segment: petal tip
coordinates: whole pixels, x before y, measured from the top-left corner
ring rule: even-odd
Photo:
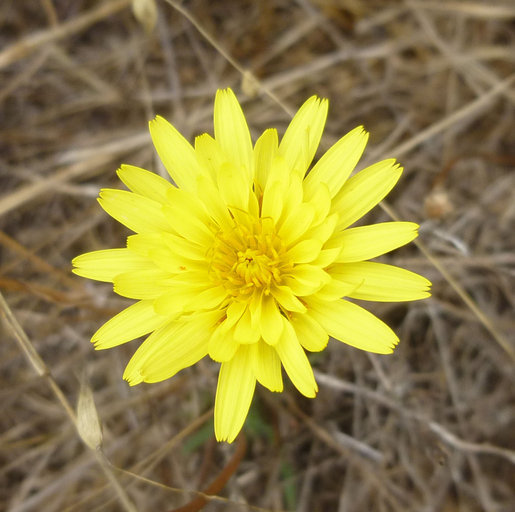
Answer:
[[[153,140],[156,135],[156,130],[171,128],[173,128],[173,125],[163,117],[159,115],[156,115],[153,119],[149,121],[149,129],[151,136]]]
[[[123,177],[130,173],[131,169],[134,167],[127,164],[121,164],[119,168],[116,171],[117,176],[119,177],[121,181],[123,181]]]
[[[133,369],[133,370],[129,372],[125,371],[123,377],[124,380],[127,381],[130,386],[134,386],[144,381],[144,379],[139,370]]]

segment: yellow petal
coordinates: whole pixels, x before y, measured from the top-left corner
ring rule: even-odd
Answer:
[[[272,168],[264,190],[269,186],[276,182],[279,182],[281,187],[285,190],[289,188],[292,175],[290,168],[288,166],[286,161],[283,156],[278,153],[275,157],[272,162]],[[287,201],[288,197],[285,197],[285,201]]]
[[[210,357],[217,362],[225,362],[231,360],[236,352],[240,344],[234,340],[234,328],[227,329],[223,324],[220,324],[214,331],[212,335],[210,336],[208,344],[208,352]]]
[[[186,239],[194,242],[205,247],[209,247],[213,240],[213,234],[209,227],[211,220],[204,207],[194,195],[172,187],[167,194],[170,203],[163,206],[163,210],[172,226],[175,231]]]
[[[218,187],[221,197],[229,209],[233,212],[233,210],[240,210],[246,212],[248,209],[250,189],[251,184],[245,175],[241,171],[231,163],[226,163],[221,166],[218,177]]]
[[[112,217],[133,231],[140,233],[166,231],[171,231],[171,227],[164,214],[160,203],[143,196],[122,190],[106,189],[101,189],[98,201],[103,209]]]
[[[214,418],[215,436],[218,441],[233,442],[241,429],[249,410],[255,388],[256,379],[252,370],[252,364],[250,352],[251,347],[247,345],[242,345],[230,361],[222,363],[219,376],[216,394]]]
[[[311,239],[306,239],[301,241],[294,246],[288,250],[288,255],[291,261],[297,264],[308,263],[316,259],[319,255],[322,247],[322,243],[317,240]]]
[[[291,324],[295,330],[298,340],[303,347],[305,349],[311,352],[318,352],[324,350],[328,343],[329,337],[327,333],[316,320],[315,320],[307,313],[302,314],[293,314],[291,320]]]
[[[331,197],[330,193],[329,188],[325,183],[320,183],[316,188],[312,196],[310,197],[308,202],[314,207],[315,211],[313,222],[314,226],[324,222],[328,216],[331,206]]]
[[[343,248],[335,262],[342,263],[355,262],[370,259],[386,253],[404,245],[416,238],[418,234],[418,225],[411,222],[386,222],[373,225],[350,228],[335,236],[330,242],[331,246],[334,242]]]
[[[218,308],[222,302],[224,302],[227,298],[227,291],[221,286],[213,286],[211,285],[199,293],[195,299],[185,306],[185,311],[194,312],[198,310],[207,309],[205,310]]]
[[[321,287],[319,283],[314,283],[303,280],[299,280],[294,276],[290,275],[285,277],[283,281],[285,286],[291,289],[293,294],[298,297],[302,297],[313,294],[318,291]]]
[[[127,238],[127,248],[139,257],[146,259],[150,264],[146,267],[158,267],[171,273],[179,272],[182,266],[188,260],[179,254],[171,250],[165,241],[165,235],[176,236],[168,233],[142,233],[140,234],[132,235]],[[164,267],[161,263],[165,263]]]
[[[253,176],[253,155],[252,144],[250,134],[244,114],[236,97],[231,89],[224,90],[218,90],[215,98],[214,113],[214,124],[215,138],[229,162],[233,163],[239,173],[241,169],[248,182]]]
[[[154,120],[149,123],[149,128],[153,143],[160,158],[168,172],[176,184],[181,188],[195,193],[195,180],[196,176],[204,172],[198,163],[193,147],[187,141],[170,123],[158,115]]]
[[[248,307],[251,315],[251,321],[252,329],[259,330],[262,322],[262,310],[264,293],[262,291],[261,293],[255,292],[252,296],[249,303]]]
[[[320,159],[308,175],[304,181],[304,187],[305,193],[308,198],[312,197],[321,183],[325,183],[329,189],[332,198],[336,195],[349,176],[361,157],[365,148],[368,138],[368,134],[361,125],[348,133],[332,146]]]
[[[233,219],[230,214],[225,201],[223,200],[218,187],[206,176],[200,176],[197,180],[197,185],[198,195],[206,209],[208,214],[214,222],[221,228],[225,230],[230,230],[234,225]]]
[[[133,235],[128,237],[127,242],[127,248],[138,255],[149,259],[151,263],[172,274],[204,269],[206,265],[206,249],[179,236],[169,233],[144,233]]]
[[[180,257],[186,260],[192,260],[201,262],[205,262],[207,258],[207,251],[205,247],[199,247],[199,245],[186,238],[174,234],[162,233],[162,241],[165,246]],[[151,257],[155,249],[148,252]],[[139,236],[138,234],[133,236]]]
[[[277,343],[281,335],[283,327],[282,316],[274,298],[270,296],[264,296],[262,300],[261,316],[260,329],[261,335],[267,344],[273,345]]]
[[[260,338],[260,334],[259,330],[253,329],[250,309],[248,305],[243,314],[236,324],[234,330],[234,337],[237,342],[241,344],[249,344],[257,342]]]
[[[331,278],[324,270],[316,266],[308,264],[298,264],[292,269],[291,276],[293,277],[301,283],[312,287],[317,290],[326,284],[330,282]]]
[[[96,349],[106,349],[114,347],[127,342],[144,335],[162,326],[165,322],[169,322],[171,317],[159,315],[155,312],[152,301],[139,301],[125,309],[113,317],[98,329],[91,340]]]
[[[166,193],[173,185],[162,177],[154,173],[138,167],[124,164],[120,168],[117,173],[121,181],[133,192],[158,202],[163,203],[167,201]]]
[[[313,159],[319,144],[324,128],[327,116],[328,106],[328,101],[312,95],[300,108],[290,123],[283,137],[279,146],[279,152],[285,159],[289,169],[294,171],[303,177]]]
[[[330,215],[317,225],[314,225],[305,233],[304,238],[309,239],[315,239],[319,241],[323,244],[332,236],[335,230],[336,224],[338,220],[338,216],[339,215],[335,214]]]
[[[204,177],[208,179],[213,183],[215,183],[221,166],[226,160],[219,145],[211,135],[205,133],[195,138],[195,151],[199,165],[203,168],[208,170],[208,175],[205,174],[197,175],[197,181],[200,177]]]
[[[314,265],[323,268],[325,268],[332,264],[337,258],[340,252],[340,248],[334,248],[330,249],[323,249],[320,253],[316,260],[311,263]]]
[[[314,298],[309,298],[308,305],[310,315],[334,338],[354,347],[371,352],[383,354],[391,354],[398,341],[397,336],[387,325],[372,314],[359,306],[345,300],[327,301],[319,301]]]
[[[261,216],[264,218],[269,217],[276,223],[278,222],[282,213],[284,194],[284,188],[280,183],[276,181],[270,184],[270,179],[263,195],[262,208],[262,212]]]
[[[257,195],[257,193],[255,185],[249,185],[250,194],[249,192],[249,198],[247,214],[256,218],[260,217],[261,201],[262,197]]]
[[[293,293],[289,287],[280,285],[282,286],[275,286],[271,288],[271,292],[273,296],[277,301],[285,310],[290,311],[301,312],[301,313],[306,311],[306,308]]]
[[[329,271],[332,277],[341,281],[355,285],[354,291],[346,296],[357,299],[377,301],[408,301],[422,299],[430,296],[429,292],[431,284],[429,280],[417,274],[395,266],[374,262],[356,262],[336,265]]]
[[[168,291],[159,296],[153,303],[157,313],[161,315],[170,315],[183,312],[185,307],[190,304],[202,292],[206,289],[205,285],[197,283],[190,283],[178,282],[170,285]]]
[[[310,203],[302,203],[288,212],[286,219],[282,223],[279,229],[278,233],[284,244],[288,246],[294,243],[307,232],[313,222],[315,214],[315,209]]]
[[[276,129],[268,129],[257,139],[254,149],[254,158],[255,180],[258,187],[258,195],[261,196],[266,186],[269,176],[273,170],[273,163],[278,151],[278,135]]]
[[[226,291],[221,287],[211,285],[207,277],[204,283],[193,282],[189,283],[187,277],[184,282],[176,281],[169,285],[168,291],[157,298],[154,302],[154,307],[159,314],[172,314],[185,311],[194,310],[211,309],[218,306],[226,297]]]
[[[195,272],[205,270],[206,266],[206,260],[205,256],[202,261],[197,258],[193,259],[188,258],[182,255],[177,251],[165,245],[162,247],[149,250],[149,258],[156,266],[165,271],[175,275],[182,274],[186,272],[195,271]]]
[[[122,296],[134,299],[155,299],[170,289],[170,283],[166,281],[173,277],[170,273],[157,268],[147,268],[147,269],[129,272],[116,275],[113,281],[114,285],[114,291]]]
[[[358,173],[346,182],[334,199],[331,207],[333,211],[339,213],[338,230],[345,229],[363,216],[375,206],[387,195],[397,182],[402,172],[402,167],[395,163],[395,159],[390,159],[379,162],[368,167]]]
[[[331,279],[331,281],[325,285],[318,291],[316,293],[316,298],[331,301],[345,297],[352,297],[354,292],[358,286],[358,285],[335,279]]]
[[[226,312],[226,319],[224,322],[225,328],[228,329],[236,325],[236,324],[245,312],[247,306],[246,302],[242,301],[241,302],[237,301],[233,301],[228,305]]]
[[[171,377],[181,370],[194,364],[207,355],[208,339],[221,315],[220,311],[199,313],[170,322],[153,332],[136,351],[126,367],[123,378],[133,385],[143,382],[158,382]]]
[[[275,349],[262,341],[260,341],[250,346],[250,351],[253,371],[255,376],[259,383],[274,392],[281,392],[283,389],[283,384],[281,370],[281,363],[279,358]]]
[[[83,254],[73,259],[72,263],[75,268],[71,271],[79,276],[100,281],[108,282],[112,282],[115,276],[122,273],[150,268],[154,267],[153,263],[147,259],[127,249],[121,248],[113,249],[95,251]]]
[[[304,395],[311,398],[315,396],[318,388],[314,378],[313,371],[305,353],[298,340],[294,329],[288,320],[283,318],[284,327],[280,341],[274,347],[290,379],[297,389]]]
[[[292,174],[288,169],[285,181],[279,180],[283,185],[283,190],[288,192],[284,194],[283,214],[280,221],[277,226],[279,229],[293,215],[296,210],[302,207],[303,197],[303,184],[302,186],[303,179],[300,175]],[[308,209],[312,209],[312,205],[308,205]],[[277,175],[274,171],[274,177]]]
[[[173,315],[177,316],[185,311],[185,305],[190,304],[199,293],[199,289],[191,286],[181,285],[180,287],[176,286],[172,288],[167,292],[158,297],[154,302],[154,306],[157,313],[163,315]]]
[[[127,246],[130,251],[146,258],[148,258],[151,251],[160,249],[164,246],[167,247],[165,240],[165,233],[144,233],[127,236]]]

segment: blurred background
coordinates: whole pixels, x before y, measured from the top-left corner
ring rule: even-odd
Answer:
[[[0,277],[2,324],[0,349],[0,509],[11,512],[116,511],[319,511],[510,512],[515,508],[514,280],[515,270],[515,176],[514,117],[515,6],[511,1],[281,0],[194,0],[182,2],[159,0],[2,0],[0,7]],[[70,260],[81,252],[123,246],[128,231],[102,212],[95,199],[101,187],[121,188],[114,171],[124,162],[163,173],[150,141],[146,123],[157,113],[167,118],[188,138],[212,129],[212,107],[216,88],[232,86],[243,105],[254,138],[269,126],[284,131],[294,111],[314,93],[330,99],[330,111],[321,152],[359,123],[372,133],[361,165],[395,156],[405,167],[404,174],[384,208],[377,207],[364,221],[390,221],[390,214],[421,224],[419,241],[382,259],[421,273],[435,283],[432,299],[408,304],[366,304],[395,330],[402,341],[392,356],[374,356],[332,340],[324,353],[311,355],[320,389],[316,400],[303,399],[290,385],[280,396],[258,388],[244,433],[234,445],[214,443],[212,416],[218,366],[206,359],[168,381],[131,388],[120,377],[138,341],[104,352],[95,352],[89,340],[96,328],[130,303],[114,294],[110,286],[72,276]],[[82,438],[95,446],[95,407],[103,429],[100,449],[88,449],[72,423],[80,396],[82,416],[94,431],[81,427]],[[207,502],[196,490],[216,495]]]

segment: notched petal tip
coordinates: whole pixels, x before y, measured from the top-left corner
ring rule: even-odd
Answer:
[[[161,123],[168,125],[170,124],[165,118],[159,115],[156,115],[153,119],[149,121],[149,125],[151,125]]]
[[[108,197],[111,192],[115,192],[119,190],[117,189],[105,188],[101,188],[99,191],[99,195],[97,199],[97,200],[102,199],[104,199],[107,195]]]
[[[78,273],[75,271],[79,269],[77,268],[80,267],[81,263],[80,263],[83,258],[84,254],[82,254],[75,257],[71,260],[71,263],[74,268],[72,270],[73,273]]]
[[[145,381],[142,375],[138,372],[132,372],[131,374],[127,374],[127,376],[124,372],[123,378],[131,387],[141,383]]]
[[[242,171],[248,181],[253,175],[253,148],[249,128],[242,108],[234,92],[230,89],[221,89],[216,93],[213,117],[214,119],[214,129],[215,139],[220,145],[221,149],[228,161],[233,164]]]
[[[385,342],[383,346],[379,348],[379,344],[375,349],[365,349],[370,352],[382,355],[388,355],[393,354],[399,342],[399,338],[395,335],[395,337],[392,337]],[[360,347],[356,347],[360,349]]]
[[[121,177],[120,176],[120,175],[127,171],[128,167],[129,168],[133,166],[126,164],[121,164],[119,168],[116,171],[117,176]]]
[[[331,197],[336,196],[356,166],[364,151],[367,143],[369,134],[364,130],[363,126],[358,126],[339,139],[318,161],[309,173],[304,180],[304,190],[307,197],[313,197],[317,189],[321,183],[325,183],[329,188]]]
[[[106,348],[101,346],[101,340],[97,338],[96,340],[93,336],[90,341],[91,344],[92,342],[95,351],[96,350],[105,350]]]
[[[153,119],[148,122],[149,131],[152,139],[158,135],[157,133],[160,129],[165,128],[173,127],[170,122],[161,116],[157,115]]]
[[[345,134],[340,140],[345,137],[349,138],[353,137],[356,145],[359,141],[364,141],[364,146],[366,147],[370,133],[365,129],[364,125],[359,125],[354,128]]]
[[[225,87],[225,88],[218,89],[216,93],[216,96],[220,96],[225,95],[230,96],[236,99],[236,96],[233,90],[229,87]]]
[[[94,350],[99,351],[106,350],[114,347],[110,344],[106,344],[104,339],[100,336],[96,336],[94,333],[90,341],[93,345]]]
[[[325,119],[327,117],[329,105],[329,100],[326,98],[322,98],[315,96],[317,100],[317,106],[322,113]]]
[[[323,98],[315,94],[311,96],[300,106],[302,107],[298,110],[308,108],[306,107],[316,106],[316,108],[322,108],[327,110],[328,109],[329,101],[327,98]]]

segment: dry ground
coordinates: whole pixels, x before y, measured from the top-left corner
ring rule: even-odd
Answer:
[[[146,29],[132,14],[129,0],[3,0],[0,5],[0,278],[4,321],[0,346],[0,509],[12,512],[200,510],[199,489],[217,493],[205,510],[323,511],[506,512],[515,510],[514,308],[515,232],[514,115],[515,7],[511,1],[187,0],[182,13],[167,1],[157,0],[157,25]],[[243,102],[254,136],[272,125],[284,130],[292,112],[312,93],[330,98],[330,111],[323,149],[359,123],[372,133],[363,163],[393,156],[402,162],[406,171],[384,209],[378,207],[366,220],[387,220],[391,214],[421,223],[420,244],[401,249],[386,259],[426,275],[435,285],[432,299],[416,303],[369,306],[395,329],[402,341],[393,356],[373,356],[332,341],[327,351],[312,357],[321,391],[315,400],[302,399],[290,386],[281,396],[258,391],[243,439],[231,446],[213,441],[211,412],[217,375],[216,366],[206,361],[161,384],[128,387],[120,376],[138,341],[106,352],[95,352],[88,341],[93,331],[127,303],[105,286],[72,276],[69,261],[80,252],[123,245],[127,232],[100,210],[95,198],[101,186],[120,186],[114,171],[123,162],[160,170],[147,133],[147,121],[159,112],[189,137],[211,129],[214,91],[223,86],[232,86]],[[87,449],[73,425],[81,380],[92,392],[104,430],[101,450]]]

